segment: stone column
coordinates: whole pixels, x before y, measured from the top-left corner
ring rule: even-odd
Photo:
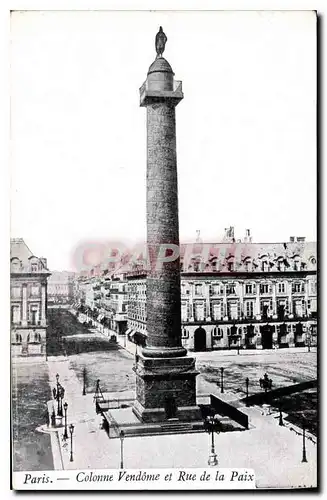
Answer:
[[[179,247],[178,195],[177,180],[175,107],[183,98],[181,82],[174,81],[174,74],[170,65],[161,55],[162,48],[157,50],[157,57],[149,69],[147,78],[140,90],[140,105],[147,108],[147,235],[148,260],[147,281],[147,346],[142,349],[134,368],[136,375],[136,398],[133,408],[134,413],[143,422],[157,422],[178,419],[182,421],[201,419],[201,412],[196,403],[196,380],[195,359],[187,356],[187,350],[182,346],[181,329],[181,293]],[[161,28],[156,38],[161,40],[166,38]]]
[[[292,295],[292,281],[288,281],[287,283],[288,289],[288,298],[289,314],[289,318],[293,318],[293,312]]]
[[[41,286],[41,319],[40,317],[41,322],[41,326],[46,326],[46,286],[47,285],[43,284]]]
[[[227,301],[226,284],[226,283],[223,284],[224,288],[223,303],[223,320],[226,321],[228,320],[228,314]]]
[[[238,284],[239,294],[240,308],[240,312],[239,319],[243,318],[244,316],[244,283],[243,281],[239,281]]]
[[[203,286],[205,287],[205,294],[206,302],[205,306],[206,310],[206,316],[205,320],[210,322],[211,320],[210,301],[210,284],[205,282],[203,282]]]
[[[186,355],[186,351],[181,342],[181,305],[180,282],[180,260],[179,256],[170,262],[158,262],[158,256],[166,256],[161,253],[164,245],[179,247],[179,234],[177,176],[175,108],[180,99],[172,99],[173,84],[169,86],[170,78],[174,78],[172,71],[165,59],[161,58],[156,60],[150,68],[147,82],[149,88],[160,89],[170,95],[158,97],[148,97],[143,104],[147,107],[147,240],[149,256],[149,269],[147,275],[147,346],[143,351],[144,356],[151,357],[165,357]],[[166,78],[160,86],[157,81],[152,79],[165,74]]]
[[[193,301],[194,287],[194,283],[191,282],[190,285],[189,302],[189,311],[190,309],[189,320],[190,322],[194,322],[194,305]]]
[[[22,326],[27,326],[27,285],[24,284],[22,288],[22,317],[21,322]]]
[[[273,318],[276,319],[277,317],[277,309],[276,292],[276,285],[277,287],[276,281],[273,281],[272,284],[272,310]]]
[[[255,312],[256,319],[260,320],[261,319],[260,304],[260,284],[256,284],[256,300],[255,307],[256,311]]]

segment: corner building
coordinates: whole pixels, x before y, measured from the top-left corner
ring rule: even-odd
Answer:
[[[11,239],[11,344],[12,356],[25,356],[39,355],[46,356],[47,310],[47,282],[48,278],[51,274],[47,268],[47,262],[45,258],[39,258],[34,255],[22,238]]]

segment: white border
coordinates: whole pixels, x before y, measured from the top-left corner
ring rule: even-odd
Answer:
[[[1,281],[0,298],[2,335],[3,341],[1,347],[1,395],[3,412],[1,426],[1,471],[0,490],[3,498],[11,497],[14,493],[9,491],[9,469],[10,465],[9,434],[10,423],[8,410],[10,397],[9,383],[10,369],[9,350],[10,346],[8,330],[9,322],[9,226],[9,136],[10,127],[9,116],[9,76],[8,72],[9,62],[9,10],[16,10],[226,10],[317,10],[321,17],[326,13],[327,0],[187,0],[92,0],[21,0],[13,1],[3,0],[0,5],[0,57],[1,63],[0,94],[1,98],[0,105],[1,112],[0,129],[1,144],[0,173],[0,217],[1,241],[0,271]],[[324,194],[326,193],[324,172],[325,166],[323,151],[321,151],[320,180],[322,184],[321,191],[321,204],[320,208],[321,228],[324,228],[325,213]],[[325,80],[325,43],[324,34],[321,32],[321,93]],[[325,129],[321,129],[320,147],[327,142]],[[323,455],[326,433],[323,432],[324,441],[321,445],[321,454],[320,458],[323,464]],[[321,234],[321,258],[324,253],[324,234]],[[323,364],[321,362],[321,385],[324,386],[325,374],[322,369]],[[325,283],[326,274],[322,268],[321,273],[321,285]],[[325,310],[325,296],[321,296],[321,311]],[[323,350],[321,357],[325,359],[326,341],[322,344]],[[326,100],[321,111],[322,121],[325,115]],[[321,320],[320,333],[324,332],[324,324]],[[321,30],[325,22],[322,18],[320,25]],[[58,493],[62,499],[63,493]],[[91,498],[92,493],[86,495]],[[320,105],[322,100],[320,95]]]

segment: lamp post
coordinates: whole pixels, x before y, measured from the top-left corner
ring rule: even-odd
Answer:
[[[57,415],[61,417],[63,416],[62,409],[62,399],[64,398],[65,390],[61,385],[59,382],[59,375],[57,372],[56,377],[56,388],[53,389],[53,396],[57,401]]]
[[[282,412],[281,406],[281,402],[279,402],[279,426],[284,426]]]
[[[220,382],[221,388],[221,393],[224,393],[224,389],[223,385],[224,379],[223,381],[224,372],[224,368],[222,367],[220,368],[221,376],[221,384]]]
[[[303,421],[303,437],[302,454],[302,463],[306,463],[307,462],[306,451],[305,433],[305,425]]]
[[[83,370],[83,390],[82,395],[85,396],[86,394],[86,367],[84,367]]]
[[[247,376],[245,380],[246,386],[246,406],[249,406],[248,402],[249,390],[249,379]]]
[[[204,427],[207,433],[211,434],[211,441],[210,452],[208,461],[208,465],[211,466],[217,466],[218,462],[217,455],[215,451],[214,434],[215,432],[219,433],[221,429],[221,425],[216,415],[211,415],[207,416],[204,422]]]
[[[308,352],[310,352],[311,344],[311,334],[312,333],[308,332],[307,337],[307,342]]]
[[[63,406],[64,410],[65,424],[64,432],[63,437],[65,440],[68,439],[67,426],[67,411],[68,405],[66,401]]]
[[[240,338],[238,338],[237,353],[239,356],[240,352]]]
[[[69,428],[71,440],[70,457],[70,462],[73,462],[73,439],[74,425],[72,424],[70,424]]]
[[[58,406],[57,415],[61,417],[63,416],[62,405],[62,401],[64,397],[65,391],[65,390],[61,385],[59,382],[59,386],[57,390],[57,398]]]
[[[121,449],[121,453],[120,468],[122,469],[124,468],[124,464],[123,449],[123,443],[125,435],[123,430],[121,430],[120,435]]]

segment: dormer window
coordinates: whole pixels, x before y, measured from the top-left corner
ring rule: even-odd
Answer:
[[[299,271],[300,269],[300,261],[298,260],[294,260],[294,264],[293,265],[294,271]]]
[[[261,269],[263,272],[267,272],[269,270],[268,267],[268,263],[265,259],[264,261],[262,261],[261,265]]]
[[[32,260],[31,263],[31,272],[34,273],[38,271],[39,270],[39,266],[37,261],[36,260]]]
[[[249,258],[245,260],[244,263],[244,268],[246,272],[252,271],[251,270],[251,259]]]
[[[16,258],[14,258],[13,260],[12,258],[11,265],[11,272],[19,272],[20,268],[20,260]]]
[[[277,260],[277,267],[278,271],[279,271],[283,272],[285,269],[285,265],[283,257],[282,259]]]

